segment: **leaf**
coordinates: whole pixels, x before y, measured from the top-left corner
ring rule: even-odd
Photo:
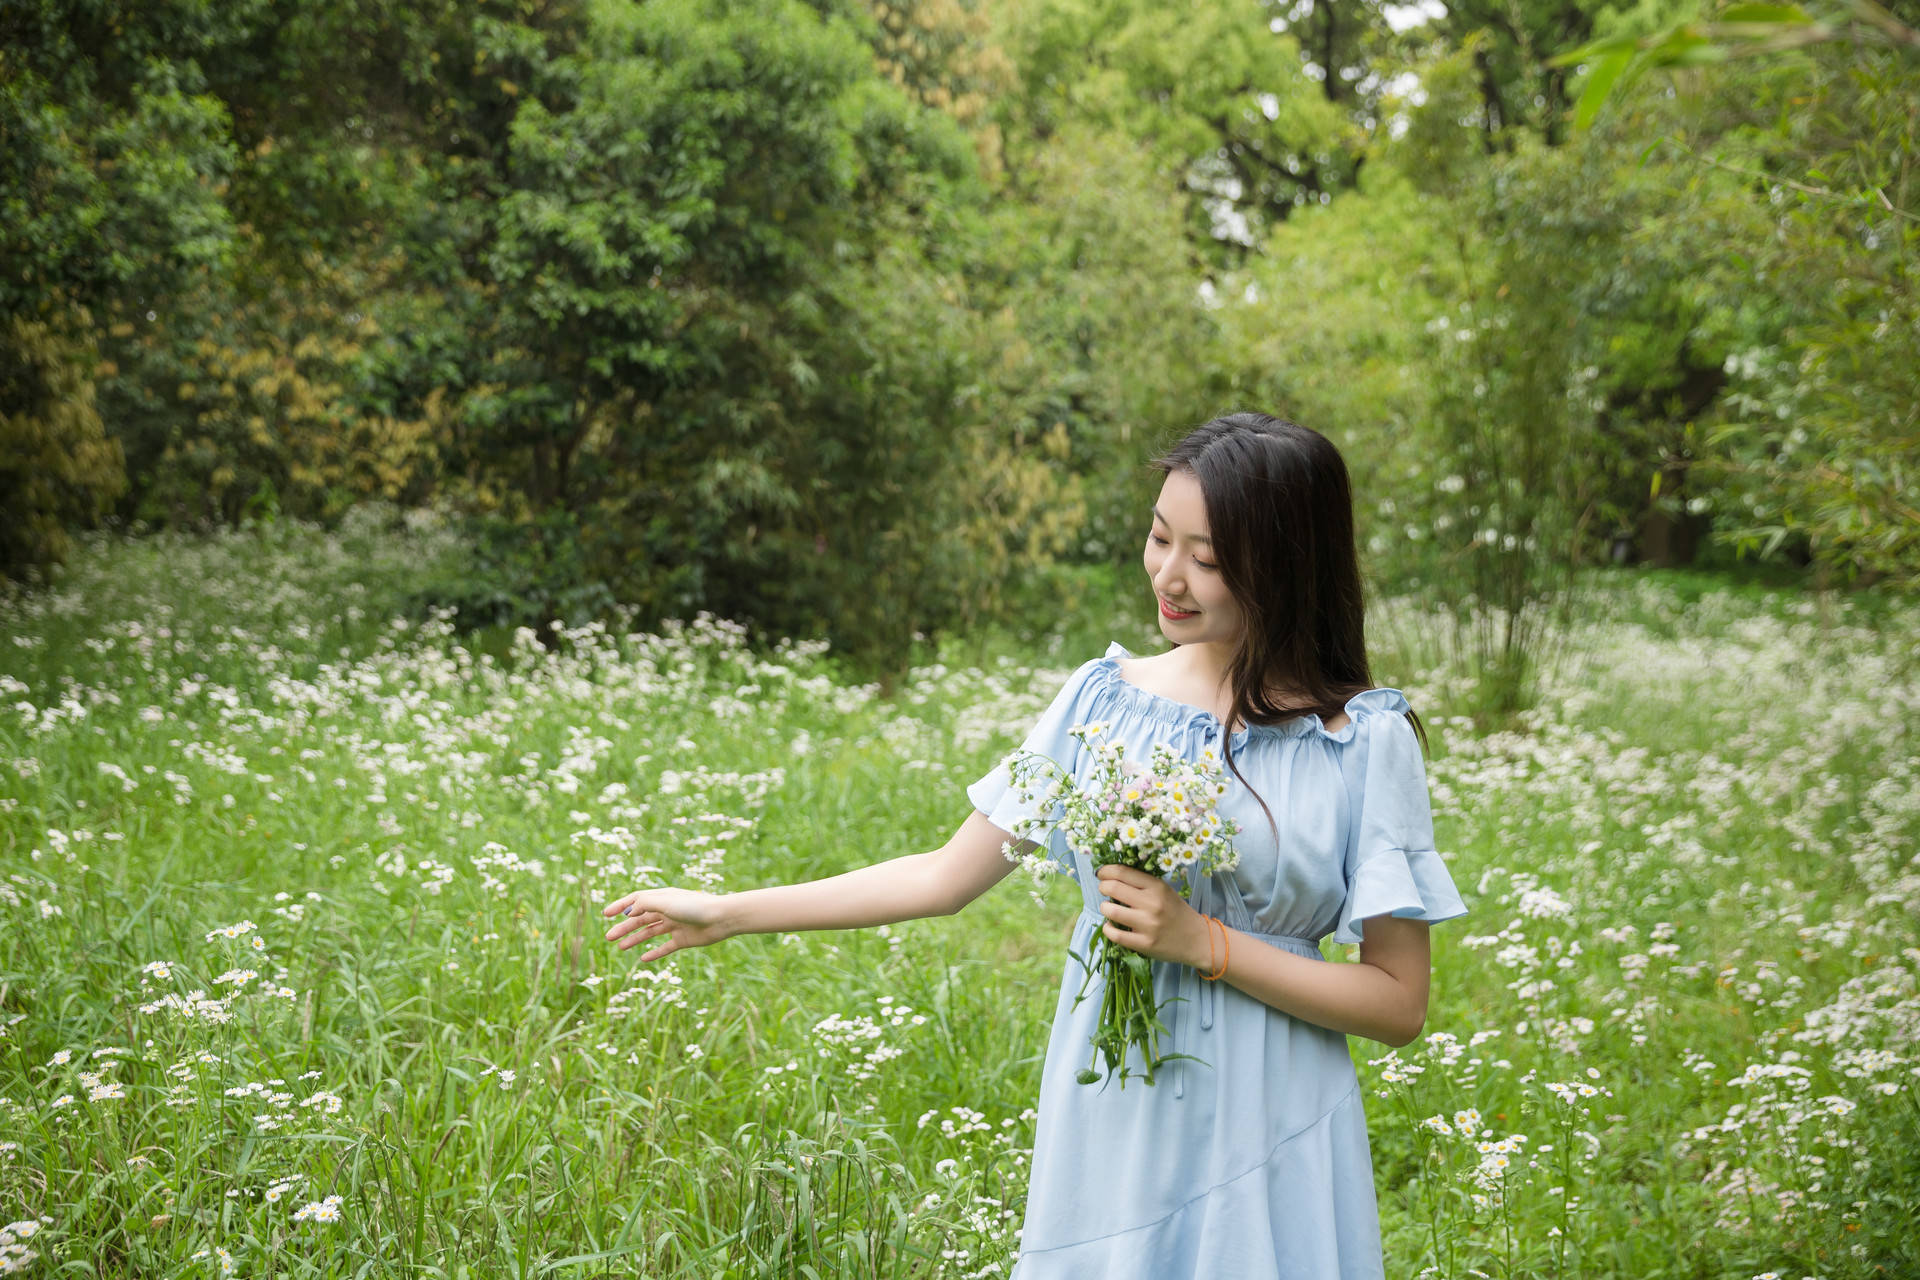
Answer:
[[[1692,28],[1681,28],[1671,33],[1649,50],[1649,59],[1657,65],[1668,66],[1698,65],[1725,61],[1729,55],[1727,48],[1712,41]]]
[[[631,1245],[623,1246],[592,1253],[572,1255],[541,1264],[539,1274],[549,1274],[568,1268],[591,1262],[597,1262],[629,1255],[648,1247],[644,1241]]]
[[[1608,51],[1591,63],[1581,97],[1575,109],[1575,130],[1584,130],[1590,126],[1613,86],[1634,56],[1633,46],[1629,44]]]
[[[1556,67],[1569,66],[1593,62],[1604,55],[1609,56],[1623,49],[1631,54],[1638,44],[1635,38],[1629,35],[1619,35],[1592,42],[1549,59],[1547,65]]]

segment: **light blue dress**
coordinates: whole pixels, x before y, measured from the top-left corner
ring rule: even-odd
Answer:
[[[1382,1280],[1384,1267],[1362,1098],[1344,1034],[1295,1019],[1222,982],[1206,982],[1190,967],[1154,961],[1155,999],[1185,998],[1164,1011],[1164,1049],[1197,1057],[1162,1067],[1155,1080],[1079,1085],[1100,1003],[1097,980],[1076,1010],[1083,970],[1067,956],[1043,1071],[1029,1192],[1016,1280]],[[1278,844],[1255,798],[1231,773],[1221,813],[1240,822],[1238,869],[1196,883],[1192,903],[1244,935],[1316,960],[1322,937],[1357,943],[1365,918],[1386,914],[1437,922],[1466,912],[1434,843],[1423,758],[1399,690],[1373,688],[1346,702],[1347,726],[1330,733],[1317,715],[1235,734],[1234,761],[1274,814]],[[1094,762],[1067,730],[1100,720],[1137,761],[1159,740],[1189,759],[1220,743],[1221,725],[1210,712],[1144,690],[1121,676],[1117,659],[1132,656],[1118,644],[1074,673],[1024,741],[1087,781]],[[1022,802],[1004,763],[967,789],[972,804],[1004,831],[1043,806]],[[1090,862],[1054,834],[1050,854],[1075,874],[1083,900],[1070,947],[1085,956],[1102,901]]]

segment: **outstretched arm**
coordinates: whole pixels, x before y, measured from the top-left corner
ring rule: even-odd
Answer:
[[[603,916],[626,916],[604,935],[623,951],[659,938],[660,942],[639,958],[652,961],[688,947],[708,945],[740,934],[868,927],[922,917],[954,914],[1014,869],[1001,850],[1009,836],[975,811],[939,850],[896,858],[825,879],[722,895],[672,888],[635,891],[606,905]]]

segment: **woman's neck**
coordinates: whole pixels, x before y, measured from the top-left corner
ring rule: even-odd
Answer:
[[[1190,688],[1209,691],[1221,706],[1231,706],[1234,699],[1231,677],[1231,665],[1237,654],[1232,646],[1213,642],[1178,645],[1169,653],[1179,661],[1183,680]],[[1292,687],[1285,684],[1271,684],[1267,690],[1269,696],[1283,703],[1289,701],[1294,694]]]
[[[1233,654],[1223,645],[1212,642],[1178,645],[1173,652],[1180,661],[1181,668],[1187,680],[1200,687],[1220,691],[1228,695],[1225,700],[1230,700],[1230,673]]]

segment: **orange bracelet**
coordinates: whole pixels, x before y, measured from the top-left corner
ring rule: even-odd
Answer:
[[[1214,955],[1215,949],[1214,936],[1212,926],[1215,922],[1213,918],[1203,914],[1202,918],[1206,923],[1209,942],[1209,952],[1208,969],[1213,969],[1215,965]]]
[[[1224,951],[1218,967],[1214,972],[1201,975],[1207,980],[1216,981],[1223,977],[1227,969],[1230,958],[1230,934],[1224,923],[1212,917],[1207,917],[1210,923],[1219,925]],[[1210,945],[1210,966],[1212,963],[1212,942],[1210,929],[1209,933]]]

